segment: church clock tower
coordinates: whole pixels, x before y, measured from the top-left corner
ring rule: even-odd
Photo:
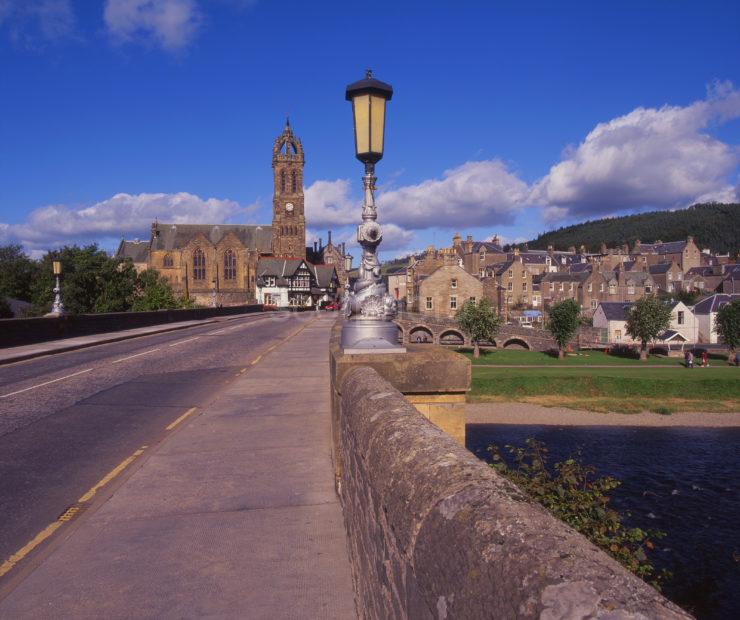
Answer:
[[[275,257],[306,259],[304,202],[303,181],[304,153],[300,140],[294,135],[288,120],[285,128],[274,142],[272,164],[274,175],[273,220],[272,225],[272,251]]]

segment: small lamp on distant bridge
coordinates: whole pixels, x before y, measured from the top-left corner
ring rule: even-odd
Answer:
[[[380,263],[376,251],[382,239],[381,227],[377,222],[377,213],[374,201],[375,178],[375,164],[383,157],[386,102],[392,98],[393,91],[391,86],[372,77],[372,72],[368,70],[364,79],[349,85],[346,90],[346,100],[352,101],[356,158],[365,164],[365,173],[363,177],[364,201],[362,212],[362,221],[357,230],[357,240],[362,248],[358,277],[352,289],[345,296],[342,310],[347,320],[342,330],[341,345],[345,352],[404,352],[405,348],[398,346],[398,327],[391,321],[396,315],[396,301],[387,291],[380,274]]]
[[[53,274],[55,277],[55,286],[53,290],[55,295],[50,314],[48,315],[55,316],[59,316],[64,314],[64,307],[61,298],[60,278],[62,271],[62,264],[60,260],[53,260],[52,263]]]

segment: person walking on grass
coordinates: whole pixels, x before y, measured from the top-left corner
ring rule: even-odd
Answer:
[[[693,368],[693,354],[691,351],[687,351],[685,355],[685,363],[687,368]]]
[[[702,353],[702,362],[701,366],[705,368],[709,366],[708,359],[708,353],[705,349]]]

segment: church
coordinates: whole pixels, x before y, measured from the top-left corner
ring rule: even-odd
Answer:
[[[255,301],[278,307],[315,307],[336,300],[346,287],[352,257],[347,254],[344,244],[332,245],[330,231],[326,247],[320,242],[306,248],[306,225],[304,205],[303,174],[305,161],[303,147],[287,120],[285,127],[274,143],[272,153],[273,183],[273,210],[272,225],[208,224],[168,224],[154,221],[148,241],[121,241],[115,256],[131,259],[138,270],[155,269],[167,278],[175,292],[202,305],[238,305]]]

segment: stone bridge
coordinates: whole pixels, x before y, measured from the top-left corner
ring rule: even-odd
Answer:
[[[395,322],[401,330],[404,344],[422,343],[457,346],[470,346],[470,339],[459,328],[454,320],[446,317],[426,315],[421,313],[399,312]],[[549,331],[537,328],[529,328],[511,325],[503,325],[493,341],[488,344],[500,348],[515,348],[542,351],[558,348]],[[573,343],[579,348],[596,348],[603,347],[600,330],[588,327],[581,327]]]

